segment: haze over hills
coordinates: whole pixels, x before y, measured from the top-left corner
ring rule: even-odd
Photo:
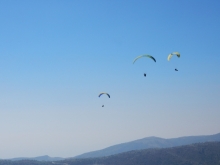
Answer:
[[[83,165],[87,164],[92,165],[162,165],[216,165],[220,165],[220,142],[207,142],[203,143],[198,143],[194,144],[175,147],[167,148],[155,148],[140,150],[135,150],[114,155],[104,157],[94,158],[87,158],[79,159],[71,158],[58,161],[47,161],[25,160],[12,161],[10,160],[0,160],[0,165]]]
[[[110,156],[97,158],[74,159],[67,159],[60,162],[70,165],[83,165],[87,164],[96,165],[220,165],[220,142],[208,142],[204,143],[200,143],[194,144],[175,147],[168,148],[152,149],[136,150]]]
[[[104,149],[99,150],[86,153],[79,155],[73,158],[88,158],[99,157],[108,156],[125,152],[135,150],[147,149],[152,148],[165,148],[179,146],[191,144],[195,143],[208,142],[216,141],[220,141],[220,133],[217,133],[219,134],[200,136],[190,136],[175,138],[167,139],[156,137],[149,137],[133,141],[116,145],[108,147]]]
[[[141,139],[125,143],[114,145],[101,150],[94,151],[86,153],[73,157],[74,158],[91,158],[107,156],[118,154],[134,150],[139,150],[153,148],[168,148],[178,146],[186,145],[190,144],[197,143],[220,141],[220,133],[217,133],[219,134],[200,136],[190,136],[175,138],[167,139],[156,137],[148,137]],[[50,157],[46,155],[44,156],[33,157],[31,158],[25,157],[21,157],[9,159],[10,160],[15,161],[22,160],[26,160],[47,161],[57,161],[66,159],[67,158],[57,157]]]
[[[45,156],[31,157],[32,158],[25,157],[21,157],[9,159],[10,160],[14,161],[25,160],[29,160],[44,161],[55,161],[62,160],[65,158],[57,157],[51,157],[47,155],[43,155]]]

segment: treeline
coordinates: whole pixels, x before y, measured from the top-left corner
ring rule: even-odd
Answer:
[[[206,143],[200,143],[184,146],[170,148],[158,149],[154,149],[136,150],[128,152],[110,156],[98,158],[74,159],[66,159],[61,161],[51,162],[43,162],[27,160],[25,161],[3,161],[5,160],[0,161],[0,165],[57,165],[114,165],[220,165],[220,142],[208,142]]]

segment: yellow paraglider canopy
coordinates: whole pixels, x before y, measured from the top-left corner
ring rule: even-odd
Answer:
[[[170,59],[171,59],[173,55],[175,55],[179,58],[180,57],[180,53],[178,52],[174,52],[170,54],[169,53],[167,60],[170,61]]]

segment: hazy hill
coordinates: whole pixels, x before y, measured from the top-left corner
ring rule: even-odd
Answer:
[[[61,163],[71,165],[220,165],[220,142],[207,142],[205,143],[200,143],[183,146],[168,148],[158,149],[154,149],[136,150],[110,156],[97,158],[74,159],[59,161]]]
[[[182,146],[177,147],[154,149],[136,150],[123,153],[104,157],[97,158],[71,159],[67,159],[59,161],[47,161],[25,160],[14,161],[8,160],[0,160],[0,165],[220,165],[220,142],[208,142],[204,143],[200,143]]]
[[[8,159],[13,161],[24,160],[29,160],[44,161],[55,161],[62,160],[65,158],[57,157],[50,157],[47,155],[43,156],[33,157],[29,158],[27,157],[23,157]]]
[[[213,135],[199,136],[195,136],[181,137],[177,138],[167,139],[156,137],[149,137],[133,141],[116,145],[100,150],[90,152],[74,157],[77,158],[86,158],[99,157],[112,155],[120,153],[134,150],[138,150],[152,148],[165,148],[178,146],[190,144],[203,142],[220,141],[220,133]]]

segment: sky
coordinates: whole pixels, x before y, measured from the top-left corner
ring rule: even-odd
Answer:
[[[220,132],[220,29],[220,0],[186,0],[182,1],[170,0],[163,1],[159,0],[113,0],[109,1],[99,0],[19,0],[0,0],[0,147],[0,159],[5,159],[17,157],[32,157],[44,155],[64,157],[72,157],[87,152],[102,149],[110,146],[151,136],[166,138],[200,135],[212,135]],[[150,54],[156,59],[156,63],[148,58],[140,58],[133,65],[133,61],[138,55]],[[173,57],[168,63],[167,55],[175,51],[180,52],[181,58]],[[100,92],[108,92],[111,96],[110,100],[106,95],[98,97]],[[146,73],[146,78],[142,75]],[[174,71],[176,67],[178,72]]]

